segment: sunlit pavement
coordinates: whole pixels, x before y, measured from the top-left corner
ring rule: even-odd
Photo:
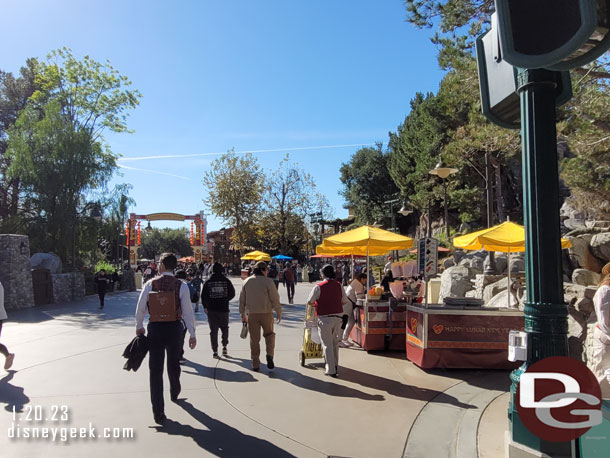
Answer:
[[[339,379],[324,376],[322,360],[309,360],[307,367],[301,367],[297,357],[302,343],[302,326],[305,299],[313,285],[299,283],[296,288],[295,305],[285,305],[283,321],[276,329],[276,369],[269,372],[264,364],[258,374],[250,370],[248,341],[239,338],[240,325],[236,299],[231,305],[229,358],[212,359],[205,313],[198,313],[198,348],[186,351],[187,365],[183,367],[181,401],[177,404],[170,402],[165,379],[167,424],[163,427],[154,425],[149,397],[147,359],[137,373],[123,371],[122,351],[134,335],[135,326],[133,316],[138,293],[108,294],[104,310],[99,310],[96,296],[69,304],[53,305],[12,313],[2,332],[2,340],[16,355],[14,367],[7,373],[0,368],[0,455],[10,457],[110,457],[214,456],[383,457],[504,456],[502,447],[506,418],[508,371],[425,371],[405,360],[404,352],[369,354],[359,349],[340,349]],[[134,438],[70,437],[71,428],[87,428],[87,435],[91,434],[90,423],[96,436],[123,434],[122,428],[133,428]],[[42,434],[47,426],[49,438],[23,438],[26,428],[36,428]],[[286,290],[280,285],[281,300],[287,303]],[[233,279],[238,296],[242,280]]]

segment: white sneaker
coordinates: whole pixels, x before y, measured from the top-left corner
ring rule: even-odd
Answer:
[[[339,346],[345,348],[351,347],[353,344],[350,342],[346,340],[342,340],[339,342]]]

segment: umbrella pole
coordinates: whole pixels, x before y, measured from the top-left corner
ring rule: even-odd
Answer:
[[[369,247],[367,243],[367,256],[366,261],[367,279],[367,293],[371,286],[370,283],[370,274],[369,255]]]
[[[511,306],[511,280],[510,259],[510,247],[509,247],[507,255],[507,261],[508,277],[507,300],[508,304],[507,305],[509,309]]]

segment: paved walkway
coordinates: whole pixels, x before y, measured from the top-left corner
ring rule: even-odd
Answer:
[[[186,351],[188,363],[183,369],[181,403],[172,404],[166,391],[166,414],[170,420],[164,428],[153,424],[148,389],[148,372],[146,364],[136,373],[123,371],[122,351],[134,334],[133,314],[138,293],[119,293],[107,296],[105,310],[98,310],[96,296],[75,303],[40,307],[11,314],[3,330],[3,340],[17,355],[13,369],[0,378],[0,448],[7,457],[53,457],[57,456],[118,457],[204,456],[327,457],[476,457],[493,458],[503,456],[497,445],[503,441],[506,407],[502,395],[507,389],[508,372],[490,371],[425,371],[405,360],[404,353],[369,354],[359,349],[341,349],[339,379],[324,377],[322,360],[310,360],[306,367],[299,366],[298,355],[302,340],[303,304],[312,286],[298,284],[294,306],[285,305],[283,322],[277,327],[276,369],[268,372],[264,364],[258,374],[250,370],[248,341],[239,338],[240,326],[236,303],[232,304],[229,358],[213,360],[204,313],[198,313],[198,348]],[[9,438],[9,430],[22,433],[31,427],[88,428],[91,422],[96,434],[103,434],[105,428],[133,428],[135,438],[81,438],[53,439]],[[60,419],[64,406],[68,409],[67,422]],[[286,301],[286,291],[280,286],[281,300]],[[242,281],[234,279],[238,295]],[[51,421],[55,412],[59,420]]]

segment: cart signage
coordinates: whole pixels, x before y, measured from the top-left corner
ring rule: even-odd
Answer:
[[[418,268],[420,275],[424,275],[426,277],[430,277],[436,275],[438,271],[438,240],[431,238],[424,238],[419,240],[418,255]]]
[[[428,348],[470,348],[493,349],[508,349],[508,336],[511,329],[523,329],[523,318],[519,316],[515,317],[500,316],[496,317],[471,315],[466,324],[462,315],[454,315],[433,314],[428,316]]]

